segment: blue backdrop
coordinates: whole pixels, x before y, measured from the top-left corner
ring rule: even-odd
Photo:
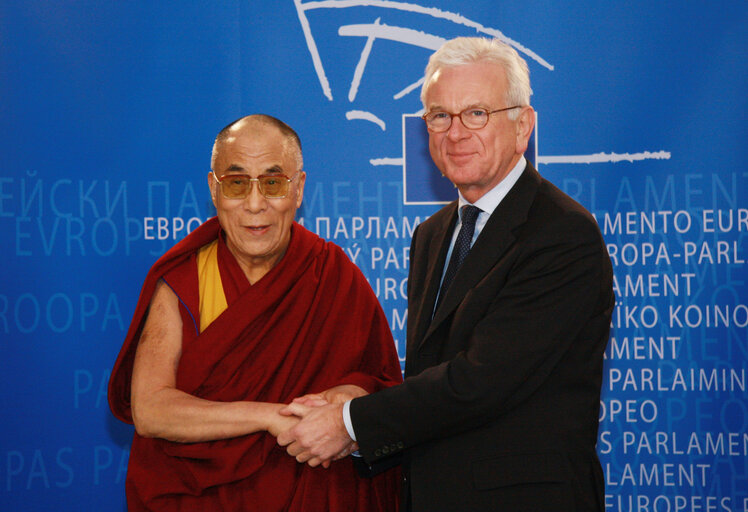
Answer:
[[[0,424],[0,510],[123,511],[125,474],[132,428],[111,418],[106,401],[106,382],[132,313],[142,280],[153,260],[213,213],[206,185],[213,136],[227,123],[247,113],[264,112],[286,120],[301,135],[308,178],[300,222],[342,246],[368,277],[388,316],[400,354],[404,355],[408,250],[412,229],[456,194],[431,167],[418,121],[420,82],[427,58],[444,39],[467,34],[499,37],[517,48],[529,63],[538,119],[532,156],[540,172],[596,214],[614,262],[618,302],[606,362],[598,448],[607,478],[606,505],[611,511],[748,511],[748,454],[746,236],[748,230],[746,119],[748,7],[745,2],[592,2],[432,0],[426,3],[389,1],[57,2],[33,0],[0,5],[0,228],[4,242],[0,295],[0,362],[2,413]]]

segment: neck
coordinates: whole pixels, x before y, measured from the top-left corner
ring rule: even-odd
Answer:
[[[272,256],[250,257],[240,254],[232,245],[228,240],[227,247],[236,260],[240,268],[248,280],[251,285],[263,278],[272,268],[274,268],[283,257],[287,249],[287,247]]]

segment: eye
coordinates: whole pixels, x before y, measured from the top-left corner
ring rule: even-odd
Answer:
[[[486,116],[487,115],[487,111],[483,109],[467,109],[464,114],[469,117],[472,118],[480,119]]]
[[[450,117],[448,113],[439,111],[434,112],[430,113],[429,118],[430,120],[434,121],[438,121],[443,120]]]

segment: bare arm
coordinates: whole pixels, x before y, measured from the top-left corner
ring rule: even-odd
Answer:
[[[295,425],[299,419],[278,414],[283,404],[256,402],[217,402],[201,399],[176,389],[176,374],[181,355],[182,337],[182,325],[177,297],[169,287],[160,280],[155,290],[146,322],[135,355],[131,387],[131,404],[133,419],[137,432],[143,437],[156,437],[178,442],[198,442],[230,438],[261,431],[268,431],[275,436]]]

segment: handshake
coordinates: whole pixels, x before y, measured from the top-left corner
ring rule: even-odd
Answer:
[[[269,423],[268,431],[276,437],[279,445],[285,447],[288,453],[301,463],[306,463],[313,467],[321,465],[326,469],[331,462],[346,457],[358,449],[358,445],[350,437],[343,421],[343,404],[347,401],[367,394],[366,390],[354,385],[340,385],[317,394],[309,394],[295,399],[288,405],[280,404],[276,411],[276,415]]]

